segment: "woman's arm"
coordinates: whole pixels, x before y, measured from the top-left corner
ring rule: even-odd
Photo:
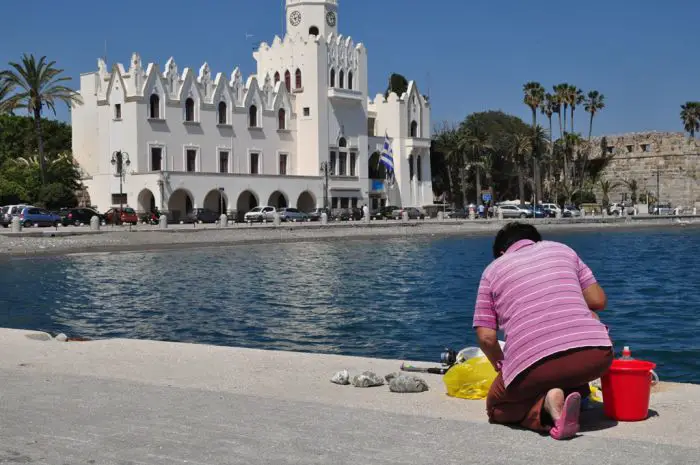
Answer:
[[[601,286],[597,283],[587,286],[583,291],[583,295],[587,305],[590,310],[595,311],[601,311],[605,309],[607,302],[607,298],[605,293]]]
[[[496,364],[502,361],[504,357],[497,335],[497,331],[493,329],[482,327],[477,327],[476,330],[477,337],[480,347],[496,371],[500,371]]]

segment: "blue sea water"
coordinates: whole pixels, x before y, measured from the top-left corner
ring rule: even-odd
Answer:
[[[175,251],[79,255],[8,260],[0,268],[0,327],[33,329],[91,338],[125,337],[401,359],[438,360],[441,350],[447,346],[457,349],[476,344],[470,321],[479,277],[490,260],[491,237],[402,239],[318,241],[287,244],[267,244]],[[635,357],[655,361],[662,380],[700,383],[700,230],[693,228],[655,230],[546,234],[545,239],[561,241],[576,249],[608,293],[609,305],[602,318],[610,326],[617,351],[629,344]]]

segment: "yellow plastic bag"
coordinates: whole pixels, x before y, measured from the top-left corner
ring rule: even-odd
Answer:
[[[448,396],[465,399],[474,400],[485,399],[492,384],[497,375],[493,367],[485,356],[471,358],[451,367],[443,377]]]

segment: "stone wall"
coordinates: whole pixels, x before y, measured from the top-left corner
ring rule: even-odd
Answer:
[[[613,155],[614,157],[604,172],[602,178],[614,182],[619,182],[623,184],[613,190],[609,196],[611,202],[619,202],[625,193],[629,199],[630,189],[622,182],[636,180],[638,185],[638,197],[646,192],[655,196],[657,192],[657,177],[661,202],[670,202],[673,207],[679,206],[686,208],[700,207],[700,141],[689,138],[682,133],[656,132],[643,132],[609,136],[596,139],[593,144],[593,158],[599,157],[604,149],[607,156]],[[598,199],[603,199],[599,186],[595,192]]]

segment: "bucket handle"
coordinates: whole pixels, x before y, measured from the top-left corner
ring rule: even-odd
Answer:
[[[651,385],[653,386],[657,385],[660,381],[658,374],[653,370],[652,369],[650,373],[651,375]]]

